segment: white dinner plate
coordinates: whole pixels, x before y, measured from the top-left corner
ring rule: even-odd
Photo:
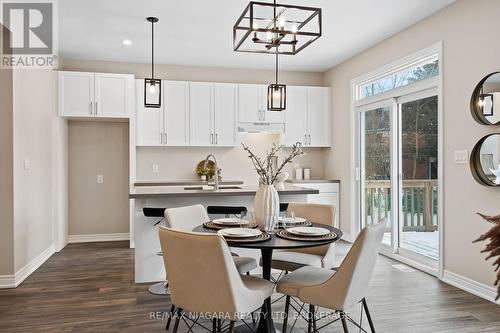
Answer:
[[[231,218],[226,218],[214,219],[212,222],[216,224],[223,225],[234,225],[247,224],[248,222],[248,221],[233,217],[229,217]]]
[[[311,236],[320,236],[325,235],[330,233],[330,230],[324,228],[316,227],[295,227],[287,229],[288,232],[292,234],[306,236],[304,235]]]
[[[263,232],[258,229],[242,228],[232,228],[228,229],[223,229],[218,231],[218,234],[224,237],[241,238],[246,238],[259,236],[259,235]]]
[[[308,221],[304,218],[300,217],[295,217],[293,221],[291,218],[287,218],[279,217],[278,220],[281,224],[283,221],[288,224],[293,224],[302,223]]]

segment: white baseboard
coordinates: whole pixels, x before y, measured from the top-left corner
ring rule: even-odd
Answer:
[[[14,288],[16,287],[15,280],[15,275],[0,275],[0,289],[9,288]]]
[[[0,288],[14,288],[18,286],[28,277],[35,271],[48,259],[55,253],[55,245],[53,244],[39,254],[13,275],[6,275],[0,276]]]
[[[114,233],[110,234],[98,234],[76,235],[69,235],[68,243],[75,243],[96,242],[119,241],[129,240],[130,238],[129,233]]]
[[[55,253],[55,245],[53,244],[50,246],[36,257],[29,262],[23,267],[18,271],[16,272],[15,277],[15,288],[20,284],[35,271],[47,260]]]
[[[497,304],[500,305],[500,300],[495,302],[495,299],[497,292],[496,288],[483,284],[460,275],[444,270],[443,275],[442,281],[463,290],[480,297]]]

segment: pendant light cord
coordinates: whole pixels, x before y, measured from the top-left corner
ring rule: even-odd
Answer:
[[[278,64],[278,58],[279,56],[277,52],[276,55],[276,84],[278,84],[278,75],[279,71]]]
[[[153,81],[154,79],[154,21],[152,21],[152,39],[151,37],[152,43],[152,51],[151,55],[152,59],[151,64],[151,74]]]

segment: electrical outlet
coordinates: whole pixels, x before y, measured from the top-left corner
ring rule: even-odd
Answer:
[[[97,183],[99,184],[103,184],[104,181],[103,176],[102,174],[98,174],[97,177]]]
[[[454,163],[457,164],[467,164],[468,162],[468,151],[464,150],[465,151],[454,151]]]
[[[159,173],[159,165],[157,164],[153,164],[152,167],[153,173],[157,173],[155,174]]]
[[[24,164],[24,170],[27,170],[25,171],[29,170],[30,166],[30,162],[28,157],[24,157],[24,161],[23,166]]]

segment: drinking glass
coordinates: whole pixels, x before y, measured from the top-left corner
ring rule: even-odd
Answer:
[[[241,214],[241,220],[245,221],[247,223],[243,224],[240,224],[240,227],[247,227],[249,223],[252,223],[254,219],[253,216],[253,212],[249,210],[245,211],[244,210]]]
[[[285,230],[289,227],[291,227],[294,225],[295,219],[295,213],[292,211],[286,211],[284,216],[282,220],[282,225]]]

